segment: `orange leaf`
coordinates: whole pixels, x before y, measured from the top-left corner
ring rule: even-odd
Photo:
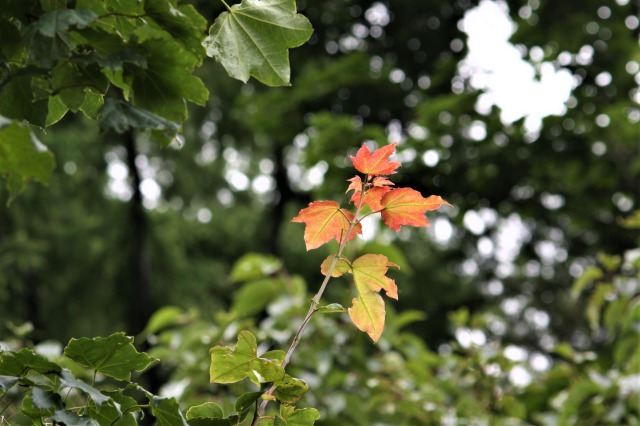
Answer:
[[[397,300],[398,296],[397,287],[394,280],[386,276],[389,267],[397,267],[399,266],[389,261],[386,256],[379,254],[366,254],[355,260],[352,265],[352,271],[357,288],[366,288],[372,291],[378,292],[382,289],[386,291],[387,296]]]
[[[350,224],[354,219],[354,215],[350,212],[340,208],[339,204],[334,201],[317,201],[309,204],[309,207],[302,209],[296,217],[292,219],[292,222],[305,223],[304,240],[306,245],[306,249],[309,250],[319,247],[334,238],[338,241],[345,236],[349,228]],[[358,223],[349,237],[350,240],[362,232],[361,224]]]
[[[358,151],[355,157],[351,157],[351,159],[355,168],[362,173],[370,175],[386,175],[395,173],[395,169],[399,167],[401,163],[388,161],[389,156],[392,155],[395,150],[396,142],[376,150],[372,154],[365,144]]]
[[[365,291],[352,300],[352,307],[348,309],[349,316],[356,327],[370,336],[374,343],[378,341],[384,329],[385,309],[385,304],[382,298],[377,292],[371,291]]]
[[[399,188],[386,193],[382,198],[381,203],[383,207],[381,214],[383,220],[392,230],[399,231],[402,225],[419,227],[424,226],[429,226],[429,222],[424,215],[426,211],[436,209],[443,205],[451,205],[439,196],[430,196],[424,199],[419,192],[409,188]]]
[[[382,210],[383,208],[381,201],[382,197],[388,192],[391,191],[391,188],[384,186],[374,186],[366,191],[363,201],[363,205],[369,205],[370,208],[375,211]],[[357,205],[360,199],[361,193],[358,189],[353,195],[350,200],[352,202]]]
[[[373,180],[373,186],[377,187],[384,186],[391,186],[396,185],[385,177],[375,177]]]

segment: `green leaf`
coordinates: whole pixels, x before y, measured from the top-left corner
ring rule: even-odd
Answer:
[[[150,40],[140,45],[148,64],[148,69],[135,69],[131,74],[132,99],[135,105],[159,115],[168,120],[183,121],[187,118],[186,101],[194,102],[199,105],[205,105],[210,94],[201,80],[191,73],[199,60],[182,48],[180,44],[174,41],[164,40]]]
[[[30,59],[35,61],[46,67],[51,67],[62,58],[70,57],[72,54],[72,44],[69,29],[73,27],[82,29],[86,27],[99,17],[97,14],[90,10],[84,9],[57,9],[46,13],[38,20],[29,26],[25,32],[24,39],[30,51]]]
[[[67,387],[81,390],[89,395],[95,405],[99,407],[104,403],[110,401],[111,398],[103,394],[97,389],[80,380],[76,379],[70,371],[62,371],[60,377],[60,381],[61,387]]]
[[[109,392],[104,390],[103,393],[111,398],[111,402],[98,407],[90,401],[88,405],[89,414],[102,426],[134,426],[138,424],[134,415],[134,411],[142,411],[137,407],[138,403],[135,399],[122,394],[122,390]]]
[[[16,352],[6,352],[0,351],[0,375],[7,376],[25,376],[31,369],[41,374],[60,372],[62,367],[33,352],[26,347]]]
[[[296,13],[296,0],[244,0],[218,16],[203,43],[208,55],[221,63],[229,75],[246,83],[251,76],[269,86],[290,86],[290,73],[288,49],[299,46],[308,40],[313,30],[308,20],[303,16]]]
[[[22,191],[28,181],[34,180],[43,184],[48,184],[52,172],[55,166],[55,161],[53,155],[35,136],[30,130],[15,122],[11,122],[0,116],[0,176],[7,180],[7,186],[12,198]]]
[[[271,302],[283,293],[285,286],[281,279],[263,279],[244,284],[239,291],[234,294],[231,311],[241,317],[253,315],[261,311]]]
[[[34,402],[34,398],[41,398],[39,404],[49,405],[43,398],[47,398],[50,393],[37,388],[32,388],[32,394],[24,397],[20,407],[21,413],[32,419],[34,424],[42,424],[42,419],[53,415],[57,408],[61,408],[61,405],[55,405],[47,409],[42,409],[37,407]],[[38,396],[34,395],[35,392]],[[44,396],[46,392],[47,396]]]
[[[150,399],[152,413],[156,418],[157,422],[156,424],[160,426],[188,426],[187,422],[179,409],[179,406],[175,398],[165,398],[154,396]]]
[[[142,371],[155,361],[155,358],[149,356],[145,353],[139,353],[132,344],[133,338],[125,335],[124,333],[116,333],[106,338],[99,337],[91,338],[71,339],[64,351],[64,355],[84,366],[92,369],[100,373],[114,378],[118,380],[130,380],[132,371]]]
[[[250,412],[256,408],[256,401],[261,397],[264,392],[248,392],[238,397],[235,403],[235,408],[237,415],[238,413],[239,421],[240,422],[244,421],[246,417]]]
[[[154,334],[161,330],[172,326],[184,324],[188,321],[188,317],[182,309],[176,306],[166,306],[153,313],[146,326],[143,333],[146,336]]]
[[[258,254],[259,253],[247,253],[237,260],[233,266],[230,276],[231,282],[236,282],[249,281],[270,276],[282,269],[282,261],[274,256]]]
[[[189,420],[196,418],[201,418],[216,419],[223,418],[224,414],[222,408],[216,404],[211,402],[208,402],[200,405],[190,407],[186,414],[186,419]]]
[[[333,303],[328,305],[318,307],[317,310],[318,312],[327,313],[340,313],[347,312],[347,309],[345,308],[341,305],[337,303]]]
[[[66,410],[57,410],[54,414],[50,419],[65,425],[80,426],[100,426],[94,420],[88,417],[80,416],[74,412]]]
[[[163,30],[171,40],[177,40],[187,50],[199,58],[203,56],[204,52],[201,44],[202,36],[206,29],[207,21],[204,17],[200,15],[192,5],[183,5],[177,6],[175,0],[170,1],[164,0],[147,0],[144,5],[145,11],[149,18]],[[140,28],[149,28],[151,25],[146,25]]]
[[[168,120],[149,111],[133,106],[129,103],[117,100],[108,100],[99,113],[99,119],[101,128],[106,129],[112,129],[119,133],[123,133],[132,128],[160,130],[170,135],[175,135],[179,130],[179,124]]]
[[[278,364],[270,360],[257,357],[257,343],[254,335],[247,331],[242,331],[238,336],[238,341],[236,345],[233,349],[226,346],[216,346],[210,350],[211,355],[210,378],[211,383],[234,383],[249,377],[252,381],[261,383],[277,381],[285,377],[284,369]]]
[[[31,396],[33,407],[42,410],[46,410],[61,407],[59,395],[55,394],[54,392],[37,387],[32,388]]]
[[[67,109],[61,100],[56,96],[48,98],[36,100],[34,96],[32,85],[33,78],[29,76],[15,76],[7,81],[4,85],[0,85],[0,115],[18,120],[25,120],[32,124],[43,128],[60,120],[66,114]]]
[[[0,390],[2,394],[9,390],[10,389],[19,381],[19,377],[14,376],[0,375]]]
[[[288,404],[295,404],[308,390],[308,385],[302,380],[286,375],[284,380],[273,383],[276,387],[274,394],[280,402]]]
[[[312,426],[320,417],[319,411],[313,408],[308,408],[296,410],[294,407],[286,405],[280,405],[280,415],[285,422],[286,426]]]

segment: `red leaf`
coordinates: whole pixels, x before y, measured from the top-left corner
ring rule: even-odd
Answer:
[[[400,163],[388,161],[389,156],[392,155],[395,150],[396,142],[376,150],[372,154],[365,144],[358,151],[355,157],[351,157],[351,159],[355,168],[362,173],[370,175],[383,175],[394,174],[396,169],[400,166]]]
[[[451,205],[439,196],[431,196],[427,198],[423,198],[419,192],[409,188],[399,188],[386,193],[382,198],[381,203],[383,207],[381,214],[383,220],[392,230],[399,231],[402,225],[419,227],[424,226],[429,226],[429,222],[424,215],[426,211],[436,209],[443,205]]]
[[[302,209],[296,217],[292,219],[292,222],[305,223],[304,239],[307,250],[314,249],[335,238],[339,242],[346,234],[350,226],[350,222],[354,220],[354,215],[350,212],[340,208],[339,204],[334,201],[317,201],[309,204],[309,207]],[[361,224],[358,223],[349,237],[349,240],[353,239],[356,234],[362,234]]]

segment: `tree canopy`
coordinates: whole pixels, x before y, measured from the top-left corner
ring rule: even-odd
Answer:
[[[32,341],[110,334],[121,330],[149,337],[158,344],[153,355],[168,363],[160,382],[191,381],[184,398],[196,400],[209,388],[193,372],[209,370],[190,358],[204,344],[234,343],[239,326],[250,323],[258,336],[281,344],[290,321],[305,314],[290,304],[314,293],[323,278],[319,267],[338,245],[306,252],[302,227],[289,221],[313,200],[351,200],[344,183],[353,176],[349,155],[356,157],[364,141],[370,149],[397,142],[394,160],[402,164],[396,185],[442,196],[453,206],[430,217],[430,229],[410,234],[383,229],[385,220],[368,222],[349,256],[382,253],[399,271],[391,271],[400,296],[391,309],[378,347],[344,329],[339,311],[312,326],[314,344],[302,350],[297,368],[312,382],[327,379],[313,391],[324,421],[363,424],[376,419],[425,424],[448,418],[517,418],[535,424],[581,420],[614,424],[639,418],[630,401],[637,395],[638,353],[633,328],[637,321],[637,210],[640,193],[640,68],[638,6],[631,1],[460,1],[246,0],[241,3],[165,0],[123,1],[0,0],[0,174],[2,181],[0,225],[0,336],[23,335],[26,320]],[[361,412],[349,412],[355,398],[371,398]],[[344,298],[347,290],[330,285],[326,298]],[[511,59],[512,69],[496,68],[501,54]],[[181,351],[171,352],[171,338],[187,342]],[[377,383],[368,383],[368,370],[380,373]],[[535,109],[538,100],[547,100],[552,109]]]

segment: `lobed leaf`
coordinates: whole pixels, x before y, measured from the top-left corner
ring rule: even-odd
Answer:
[[[292,222],[305,223],[304,239],[307,250],[315,249],[335,238],[339,242],[344,238],[350,226],[351,222],[355,220],[354,215],[350,212],[340,208],[339,204],[334,201],[317,201],[309,204],[309,207],[301,210],[297,216],[292,219]],[[356,234],[362,234],[362,225],[358,223],[348,237],[348,241],[354,238]]]
[[[61,371],[61,367],[57,364],[50,361],[41,355],[35,353],[27,348],[23,348],[15,352],[10,352],[0,351],[0,375],[5,376],[15,376],[13,377],[26,376],[32,370],[39,373],[56,373]]]
[[[133,345],[133,337],[126,336],[121,332],[106,337],[71,339],[64,351],[64,355],[84,366],[93,369],[97,372],[114,378],[118,380],[130,380],[132,371],[141,371],[146,369],[152,363],[157,360],[144,353],[138,352]]]
[[[308,40],[313,31],[310,22],[303,16],[296,13],[296,0],[243,0],[240,4],[236,4],[218,16],[203,43],[208,55],[220,62],[230,76],[246,83],[251,76],[269,86],[290,86],[290,73],[288,49],[299,46]]]
[[[426,199],[417,191],[410,188],[398,188],[392,190],[384,195],[381,200],[382,209],[381,216],[386,225],[395,231],[399,231],[402,225],[419,227],[424,226],[429,226],[429,222],[424,215],[426,211],[435,210],[444,205],[451,205],[439,196],[430,196]]]
[[[285,374],[283,369],[278,363],[266,358],[261,358],[257,356],[257,343],[254,335],[247,331],[242,331],[238,336],[238,341],[236,345],[233,349],[226,346],[217,346],[211,349],[210,383],[234,383],[249,377],[252,381],[261,383],[277,381],[283,378]]]
[[[156,420],[156,425],[161,426],[188,426],[187,422],[179,408],[179,406],[175,398],[167,398],[154,396],[150,399],[151,411]]]
[[[386,276],[389,267],[397,267],[399,266],[389,261],[386,256],[379,254],[366,254],[355,260],[352,265],[352,271],[356,285],[379,293],[380,289],[384,289],[387,296],[397,300],[398,296],[397,287],[393,279]]]
[[[367,175],[386,175],[396,173],[396,169],[401,165],[399,162],[392,162],[388,160],[395,150],[397,143],[393,143],[380,148],[371,153],[367,146],[363,144],[361,148],[358,151],[355,157],[351,157],[352,163],[357,170]]]

